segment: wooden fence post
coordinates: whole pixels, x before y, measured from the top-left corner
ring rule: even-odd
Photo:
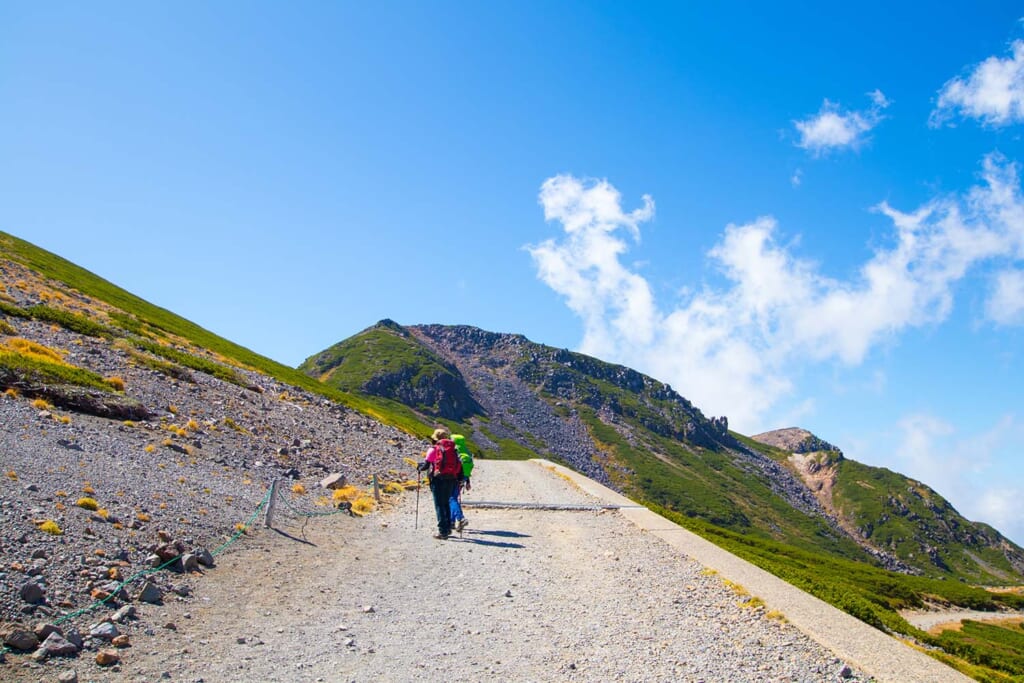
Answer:
[[[372,478],[373,484],[374,497],[376,502],[379,503],[380,501],[379,484],[378,479],[378,475],[375,473]]]
[[[270,528],[272,524],[272,519],[275,508],[280,479],[276,479],[272,482],[270,496],[267,507],[265,517],[265,527]]]

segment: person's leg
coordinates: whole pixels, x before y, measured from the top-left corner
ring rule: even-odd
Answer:
[[[460,492],[460,487],[458,482],[456,482],[452,489],[450,500],[451,519],[453,526],[457,528],[459,523],[464,517],[459,498]]]
[[[450,504],[451,490],[454,480],[436,477],[431,481],[431,486],[434,499],[436,513],[438,520],[438,531],[440,535],[445,536],[450,535],[452,529],[452,525]]]

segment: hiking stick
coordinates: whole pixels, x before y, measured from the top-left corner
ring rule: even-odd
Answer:
[[[421,478],[419,470],[417,470],[417,480],[416,509],[415,516],[414,529],[418,529],[418,514],[420,491],[420,482]]]

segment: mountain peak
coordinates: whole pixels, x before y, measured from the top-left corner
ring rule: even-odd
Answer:
[[[752,436],[751,438],[761,443],[793,453],[810,453],[822,451],[835,451],[841,455],[840,449],[816,436],[812,432],[796,427],[791,427],[766,432]]]

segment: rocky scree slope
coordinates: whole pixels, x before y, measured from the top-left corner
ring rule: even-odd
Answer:
[[[834,516],[845,531],[871,552],[894,558],[902,572],[938,576],[954,574],[979,583],[1019,581],[1024,571],[1024,550],[988,525],[967,520],[941,496],[925,484],[889,470],[848,460],[838,448],[801,428],[789,428],[756,435],[751,438],[777,450],[774,456],[799,475],[825,508]]]
[[[53,322],[19,314],[44,301],[53,310],[65,311],[113,330],[114,309],[9,261],[0,262],[0,364],[12,365],[12,347],[41,349],[58,355],[63,365],[110,379],[124,390],[113,394],[134,407],[133,420],[87,414],[74,402],[55,404],[69,393],[30,374],[0,389],[0,425],[0,639],[7,645],[7,660],[21,661],[19,652],[41,658],[64,650],[36,650],[55,625],[72,642],[69,651],[110,648],[110,628],[91,629],[121,606],[137,612],[136,619],[122,615],[114,628],[130,639],[154,632],[157,608],[139,600],[142,580],[117,589],[120,582],[177,556],[180,560],[149,576],[145,601],[182,600],[207,566],[179,561],[189,552],[202,559],[239,533],[238,525],[250,520],[274,479],[286,479],[282,496],[296,510],[315,512],[332,511],[330,499],[317,483],[329,473],[343,473],[351,484],[364,488],[372,474],[379,474],[383,483],[414,478],[402,458],[419,456],[424,442],[326,399],[225,360],[179,340],[161,339],[232,381],[139,350],[128,333],[105,336],[82,334]],[[67,617],[113,593],[105,606],[73,618]],[[104,393],[94,389],[64,387],[89,394]],[[293,514],[281,503],[278,514]]]

